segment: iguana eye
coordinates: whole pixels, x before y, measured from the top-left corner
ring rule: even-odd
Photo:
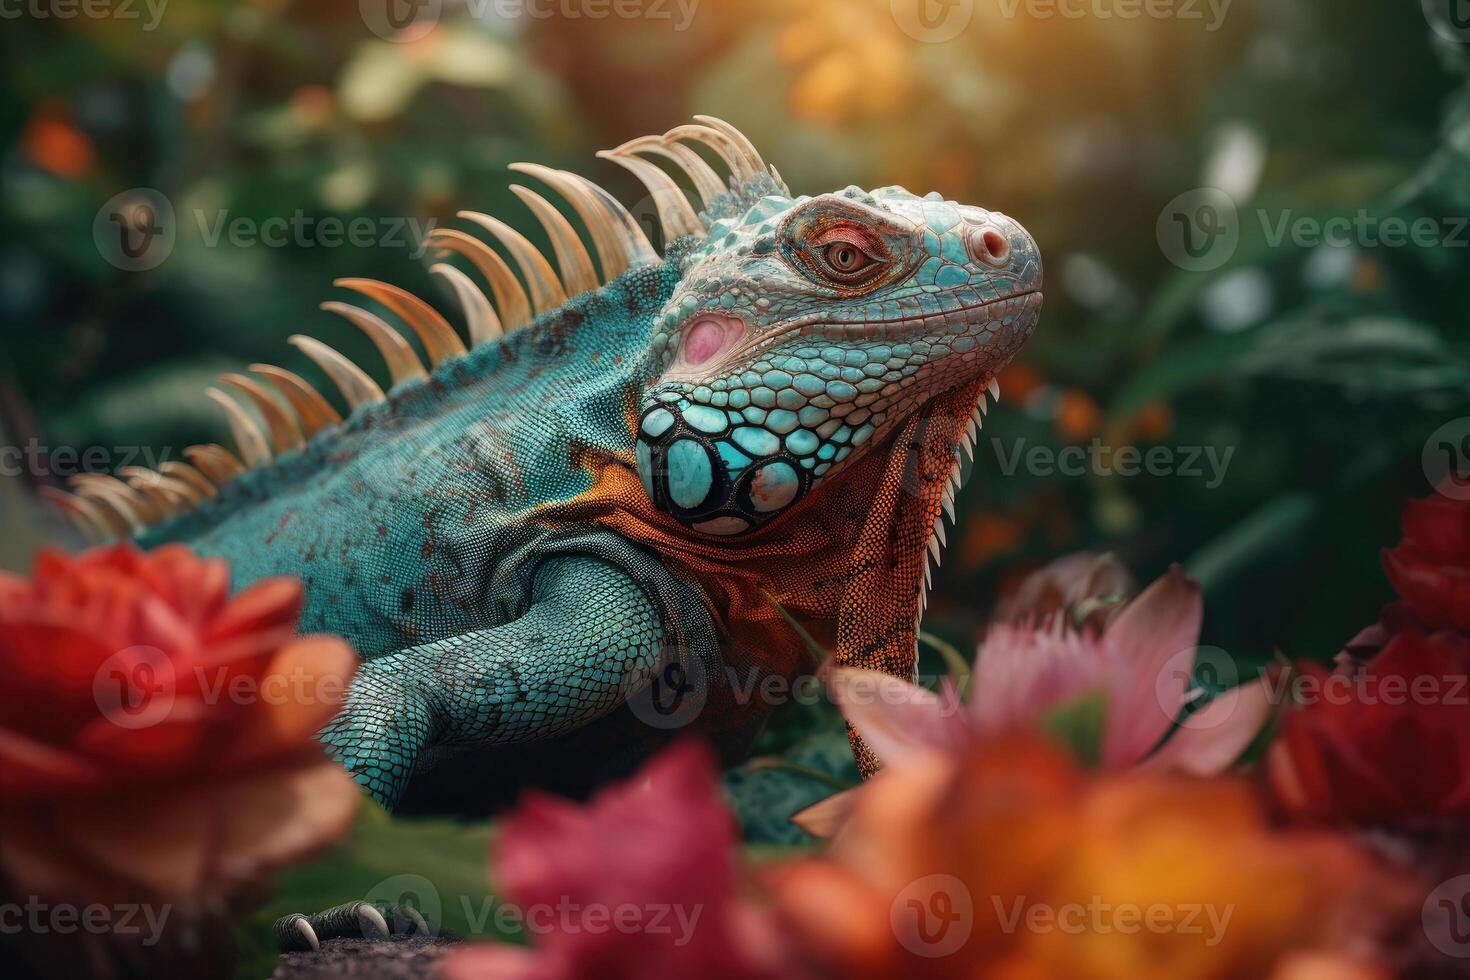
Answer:
[[[824,276],[843,286],[861,285],[880,274],[886,265],[886,250],[878,240],[862,233],[858,228],[839,227],[814,236],[808,245],[817,261],[813,263]]]
[[[845,243],[835,243],[826,247],[825,257],[834,272],[847,275],[855,274],[870,264],[871,260],[852,245]]]

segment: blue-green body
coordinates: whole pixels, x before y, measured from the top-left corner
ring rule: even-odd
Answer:
[[[555,530],[530,518],[539,505],[566,501],[590,488],[587,452],[631,454],[630,397],[647,386],[654,372],[648,334],[674,283],[668,264],[637,269],[502,339],[442,365],[427,380],[402,384],[382,403],[364,406],[341,426],[326,430],[300,451],[281,456],[268,468],[247,473],[223,488],[219,499],[148,534],[145,545],[185,539],[197,552],[229,560],[236,588],[275,574],[301,577],[307,586],[302,628],[344,635],[366,659],[492,625],[515,613],[526,582],[501,574],[494,603],[485,603],[486,586],[506,557],[534,552],[533,542]]]

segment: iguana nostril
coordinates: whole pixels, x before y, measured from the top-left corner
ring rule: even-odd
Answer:
[[[993,266],[1002,266],[1009,260],[1011,251],[1009,239],[1002,233],[994,228],[972,230],[969,236],[971,250],[976,259]]]

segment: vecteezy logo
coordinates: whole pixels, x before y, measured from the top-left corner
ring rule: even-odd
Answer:
[[[131,730],[149,728],[166,720],[173,708],[177,684],[173,661],[162,651],[152,646],[135,646],[118,651],[106,659],[93,676],[93,699],[103,717],[118,727]]]
[[[1162,253],[1175,265],[1188,271],[1209,271],[1223,266],[1234,254],[1239,243],[1240,230],[1238,212],[1233,199],[1223,191],[1216,188],[1199,188],[1176,196],[1162,211],[1156,224],[1156,236]]]
[[[1459,418],[1446,423],[1436,430],[1425,443],[1421,459],[1424,476],[1443,495],[1459,500],[1470,500],[1470,418]]]
[[[645,195],[628,207],[629,214],[651,243],[658,243],[663,233],[662,221],[660,219],[656,200],[651,196]],[[667,246],[667,241],[662,244]]]
[[[1421,909],[1421,923],[1427,939],[1438,950],[1447,956],[1457,958],[1470,958],[1470,875],[1461,875],[1443,882],[1428,895]]]
[[[439,21],[442,11],[442,0],[359,0],[360,17],[371,32],[386,40],[403,43],[410,43],[421,39],[430,33]]]
[[[1203,719],[1193,714],[1179,718],[1187,705],[1202,704],[1238,686],[1239,674],[1234,658],[1226,651],[1217,647],[1203,646],[1180,650],[1165,661],[1155,679],[1156,701],[1167,722],[1178,719],[1182,728],[1213,728],[1228,722],[1235,712],[1233,707],[1221,712],[1217,711]]]
[[[102,257],[111,264],[126,271],[146,271],[157,267],[167,259],[174,246],[176,234],[175,214],[171,202],[160,192],[151,188],[135,188],[116,195],[107,201],[95,215],[93,227],[94,243]]]
[[[890,907],[890,923],[899,942],[912,954],[927,958],[937,958],[951,955],[962,947],[969,938],[973,929],[974,912],[971,895],[963,881],[951,875],[935,874],[916,880],[899,892]]]
[[[390,926],[395,933],[406,933],[414,935],[438,935],[442,923],[443,903],[439,891],[429,879],[417,874],[399,874],[379,882],[365,896],[365,900],[376,907],[386,908]]]
[[[709,673],[698,654],[682,646],[668,646],[661,650],[658,660],[646,671],[632,670],[624,680],[625,700],[630,710],[639,720],[655,729],[670,730],[682,728],[695,721],[703,710],[709,695]]]
[[[915,40],[926,43],[941,43],[955,38],[969,25],[974,13],[974,0],[890,0],[890,8],[893,19],[903,32]]]
[[[1470,0],[1420,0],[1424,15],[1430,26],[1437,35],[1452,43],[1470,43]]]

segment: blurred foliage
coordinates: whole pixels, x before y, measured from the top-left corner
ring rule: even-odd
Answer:
[[[1329,658],[1388,598],[1376,554],[1392,537],[1401,499],[1428,491],[1419,460],[1426,436],[1446,420],[1470,413],[1466,235],[1454,247],[1306,246],[1273,235],[1281,219],[1429,217],[1448,229],[1470,209],[1470,49],[1438,38],[1415,5],[1349,0],[1236,0],[1223,20],[1038,17],[994,0],[978,0],[969,28],[948,43],[919,43],[899,29],[888,0],[702,0],[685,24],[679,4],[659,4],[668,17],[568,17],[566,3],[534,6],[552,16],[503,17],[507,4],[447,2],[437,27],[399,44],[369,32],[354,0],[171,0],[154,30],[124,21],[29,19],[4,28],[3,224],[0,228],[0,427],[15,442],[172,448],[225,435],[198,390],[217,369],[277,358],[320,380],[284,343],[292,332],[316,333],[364,363],[378,364],[366,340],[315,307],[337,275],[371,275],[436,295],[412,248],[211,246],[193,213],[450,221],[461,206],[501,214],[537,239],[529,214],[507,191],[506,163],[524,159],[580,170],[632,201],[642,193],[593,151],[709,111],[739,124],[800,193],[897,183],[1006,211],[1031,228],[1047,257],[1049,294],[1041,328],[987,421],[926,627],[968,650],[996,594],[1053,555],[1083,548],[1118,551],[1145,582],[1176,560],[1202,579],[1209,604],[1204,639],[1256,664],[1274,652]],[[103,260],[92,240],[93,216],[111,195],[139,185],[162,190],[180,214],[176,249],[154,272],[122,273]],[[1240,205],[1241,242],[1228,263],[1204,273],[1170,263],[1155,233],[1165,204],[1198,186],[1225,186]],[[1230,452],[1225,476],[1004,473],[1017,448],[1086,446]],[[804,718],[776,731],[789,745],[833,731],[830,717]]]

